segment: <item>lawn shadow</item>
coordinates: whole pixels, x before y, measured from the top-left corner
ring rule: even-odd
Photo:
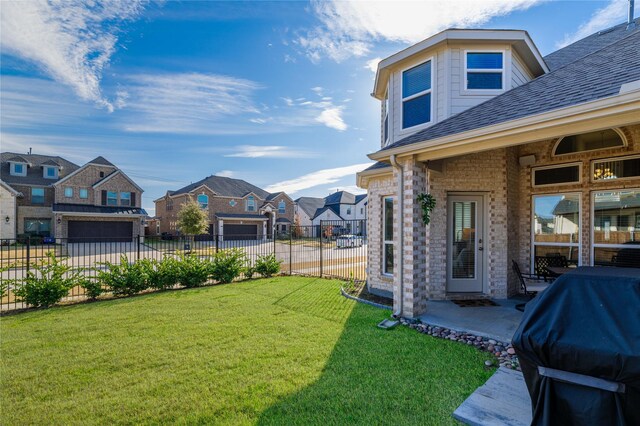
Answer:
[[[389,315],[389,311],[357,303],[344,322],[344,328],[319,377],[314,383],[282,399],[264,411],[257,422],[261,425],[356,424],[457,424],[450,415],[458,405],[492,374],[482,366],[487,355],[459,343],[441,340],[419,334],[402,326],[392,330],[383,330],[376,327],[377,323]]]

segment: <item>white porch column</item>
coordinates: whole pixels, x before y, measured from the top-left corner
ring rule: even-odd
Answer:
[[[262,229],[263,227],[262,235],[263,235],[262,239],[265,240],[267,239],[267,222],[265,219],[262,223]]]
[[[224,234],[223,219],[218,219],[218,237],[220,242],[222,242],[224,237]]]

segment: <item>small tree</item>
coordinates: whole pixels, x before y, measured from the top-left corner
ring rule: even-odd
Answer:
[[[206,232],[208,227],[208,217],[207,210],[201,208],[200,204],[190,198],[187,202],[182,205],[177,215],[177,226],[184,234],[191,235],[201,234]]]
[[[292,230],[292,234],[293,238],[298,238],[302,237],[302,229],[300,223],[300,219],[298,215],[296,214],[294,218],[294,222]]]

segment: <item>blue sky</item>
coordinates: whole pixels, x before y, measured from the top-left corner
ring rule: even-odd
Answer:
[[[338,188],[355,191],[355,173],[370,164],[366,155],[379,147],[379,102],[370,97],[376,61],[448,27],[514,28],[527,30],[544,55],[574,40],[626,20],[627,0],[589,1],[491,0],[459,2],[242,2],[185,1],[131,2],[43,2],[1,3],[0,150],[56,154],[81,164],[100,154],[116,164],[144,188],[143,206],[153,215],[153,199],[212,174],[241,178],[271,191],[285,190],[292,196],[324,196]]]

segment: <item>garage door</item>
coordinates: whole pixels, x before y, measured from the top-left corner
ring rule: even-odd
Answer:
[[[85,242],[98,242],[102,241],[115,242],[127,242],[132,241],[133,222],[109,221],[68,221],[68,239],[70,243]]]
[[[223,224],[223,230],[224,234],[223,236],[225,240],[254,240],[258,239],[258,225],[252,224],[249,225],[245,224]]]

